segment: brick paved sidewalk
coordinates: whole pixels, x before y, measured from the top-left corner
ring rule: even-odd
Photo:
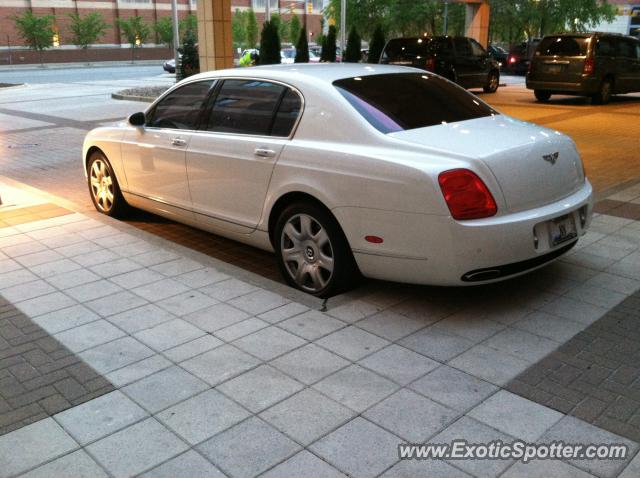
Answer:
[[[321,302],[108,218],[76,213],[0,227],[0,295],[21,312],[20,324],[32,322],[116,389],[110,392],[0,436],[0,478],[28,473],[32,476],[258,476],[507,476],[637,477],[640,471],[639,443],[504,389],[512,380],[579,334],[590,334],[589,328],[640,288],[640,223],[632,219],[598,214],[591,229],[571,254],[541,271],[498,285],[468,289],[417,287],[372,282],[347,295],[329,301],[327,312],[319,312]],[[457,437],[476,443],[495,439],[627,444],[631,453],[626,460],[537,461],[526,465],[509,461],[449,460],[399,461],[396,446],[403,442],[448,442]],[[1,185],[6,205],[21,192]],[[632,202],[640,197],[640,187],[624,190]]]

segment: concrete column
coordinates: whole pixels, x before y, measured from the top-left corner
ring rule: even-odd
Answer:
[[[489,27],[490,13],[490,8],[488,0],[474,1],[466,1],[465,36],[473,38],[486,48],[488,44]]]
[[[200,71],[207,71],[227,68],[231,68],[233,64],[232,32],[231,21],[231,0],[198,0],[197,5],[198,32]]]

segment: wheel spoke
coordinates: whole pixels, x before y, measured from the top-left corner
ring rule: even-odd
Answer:
[[[283,250],[282,253],[283,260],[286,262],[294,262],[300,266],[304,261],[301,251],[298,248],[294,247],[292,248]]]
[[[304,239],[308,239],[313,237],[312,229],[311,224],[312,226],[312,220],[310,216],[304,214],[299,216],[301,229],[301,234]]]
[[[316,234],[313,238],[314,241],[317,245],[320,248],[324,247],[329,241],[329,237],[324,228],[321,228]]]
[[[313,284],[313,288],[316,290],[320,290],[325,286],[326,282],[322,277],[319,267],[309,267],[309,274]]]
[[[293,242],[296,247],[299,247],[299,243],[302,239],[300,232],[295,229],[294,225],[290,222],[288,222],[285,227],[284,230],[284,234]]]
[[[295,272],[295,280],[298,285],[303,286],[304,284],[304,277],[307,275],[308,271],[308,265],[304,262],[300,264]]]
[[[93,163],[92,170],[92,177],[94,177],[98,180],[100,179],[100,175],[99,162],[97,161]]]
[[[334,267],[334,262],[333,258],[321,253],[318,262],[319,267],[328,271],[328,272],[332,272]]]

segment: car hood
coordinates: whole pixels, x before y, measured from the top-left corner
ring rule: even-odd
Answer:
[[[423,146],[435,154],[440,153],[466,158],[472,163],[481,162],[489,168],[497,180],[509,210],[515,212],[551,203],[571,194],[580,188],[584,182],[584,170],[574,142],[562,133],[501,115],[392,133],[388,136],[402,141]]]

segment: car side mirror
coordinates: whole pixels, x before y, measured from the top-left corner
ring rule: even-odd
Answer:
[[[144,125],[146,121],[145,114],[142,112],[138,112],[129,116],[128,121],[132,126],[139,127],[144,126]]]

